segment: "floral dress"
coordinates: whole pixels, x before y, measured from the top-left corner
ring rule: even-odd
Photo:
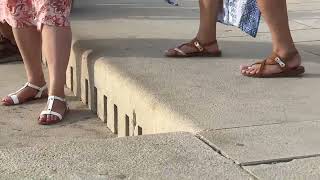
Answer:
[[[0,0],[0,20],[5,21],[13,27],[16,28],[22,28],[28,26],[36,26],[40,31],[42,25],[57,26],[59,27],[70,26],[69,18],[71,7],[71,0]]]

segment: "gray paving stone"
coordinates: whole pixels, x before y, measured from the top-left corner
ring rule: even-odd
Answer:
[[[253,173],[260,179],[271,180],[281,180],[285,179],[296,180],[316,180],[320,179],[320,157],[314,158],[298,159],[286,163],[270,164],[266,164],[254,166],[248,166],[244,167],[244,168]]]
[[[26,177],[33,179],[135,179],[207,179],[254,179],[252,176],[229,160],[227,160],[214,151],[204,143],[190,134],[186,133],[174,133],[168,134],[102,140],[92,140],[78,139],[62,142],[56,141],[52,141],[42,144],[36,141],[32,147],[15,148],[7,149],[0,149],[0,179],[18,179]]]
[[[299,30],[303,30],[312,28],[312,27],[305,24],[303,24],[297,21],[291,20],[289,21],[290,29],[290,30],[294,31]],[[260,25],[259,29],[259,33],[268,33],[270,32],[269,29],[268,25],[264,22],[263,21]]]
[[[306,157],[320,155],[320,139],[318,138],[320,134],[320,121],[315,121],[313,122],[307,122],[283,124],[277,124],[265,126],[248,127],[229,129],[225,129],[213,131],[201,132],[200,135],[227,156],[233,159],[238,163],[245,165],[261,163],[276,162],[291,159],[297,157]]]
[[[313,53],[311,54],[318,55],[319,57],[318,62],[320,62],[320,45],[320,41],[313,41],[309,42],[305,42],[297,43],[297,47],[300,48],[306,52]]]

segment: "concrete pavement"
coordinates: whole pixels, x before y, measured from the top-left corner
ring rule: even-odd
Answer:
[[[254,39],[231,27],[218,26],[218,34],[219,44],[223,51],[223,58],[168,59],[163,57],[164,50],[192,38],[197,30],[198,20],[198,9],[195,1],[183,1],[183,6],[177,8],[166,5],[160,1],[138,0],[134,2],[125,0],[117,1],[96,0],[92,1],[77,0],[75,4],[72,23],[74,34],[72,52],[67,74],[68,78],[67,86],[91,108],[105,124],[97,121],[97,116],[74,113],[65,123],[47,129],[30,123],[19,125],[25,114],[31,114],[30,119],[35,119],[39,112],[30,112],[43,106],[36,103],[22,111],[23,106],[13,109],[1,107],[8,117],[2,120],[0,156],[0,171],[4,178],[28,176],[58,179],[163,179],[217,179],[319,179],[320,175],[319,159],[320,155],[319,137],[320,132],[319,89],[320,31],[318,27],[320,0],[288,0],[291,29],[307,70],[306,74],[299,78],[267,79],[254,79],[242,77],[239,73],[238,66],[243,63],[253,62],[268,55],[271,51],[270,36],[267,27],[263,22],[258,37]],[[12,81],[0,77],[2,96],[18,87],[24,82],[17,73]],[[3,72],[15,71],[16,65],[3,66]],[[137,137],[115,138],[107,128],[120,137],[143,135]],[[79,120],[89,115],[93,121]],[[33,169],[37,169],[34,174],[30,173]],[[46,156],[48,151],[53,156]],[[72,126],[78,123],[86,123],[80,125]],[[184,131],[190,133],[174,133]],[[78,109],[80,105],[73,108]]]
[[[22,105],[11,107],[0,106],[0,179],[85,179],[184,179],[246,179],[255,179],[255,177],[229,159],[223,157],[205,143],[190,133],[177,133],[121,138],[115,138],[114,134],[80,101],[69,92],[67,97],[71,110],[63,122],[53,126],[41,126],[37,124],[37,118],[41,110],[45,106],[46,100],[36,101]],[[0,64],[0,73],[1,97],[24,84],[25,78],[23,64]]]
[[[304,61],[307,72],[302,78],[264,79],[254,79],[241,76],[238,69],[240,64],[254,62],[269,55],[271,51],[271,36],[263,20],[257,38],[253,39],[233,27],[218,25],[218,42],[223,51],[223,58],[205,58],[171,59],[162,57],[164,50],[192,38],[197,31],[198,19],[197,1],[182,1],[183,5],[177,8],[154,1],[121,1],[117,3],[112,1],[93,1],[88,4],[80,0],[74,10],[73,18],[74,38],[73,52],[70,65],[68,86],[73,87],[75,94],[79,95],[93,109],[97,109],[98,116],[107,123],[108,127],[119,136],[137,135],[139,127],[143,134],[150,134],[180,131],[192,132],[223,155],[247,169],[254,169],[265,164],[284,163],[298,159],[306,163],[320,153],[318,144],[320,112],[317,106],[320,99],[318,82],[320,78],[319,50],[320,31],[317,26],[320,11],[315,7],[320,7],[320,1],[316,0],[303,1],[299,0],[288,1],[291,30]],[[288,163],[287,172],[295,174],[292,165]],[[257,173],[257,177],[269,179],[264,174]],[[288,179],[285,173],[279,175],[279,179]],[[269,172],[278,172],[273,168],[269,168]]]

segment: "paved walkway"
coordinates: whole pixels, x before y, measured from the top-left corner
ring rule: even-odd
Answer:
[[[163,50],[192,38],[198,28],[196,1],[183,1],[183,6],[179,8],[167,6],[160,1],[138,0],[133,3],[126,0],[109,1],[101,0],[88,1],[77,0],[73,16],[74,42],[70,65],[68,69],[68,87],[94,110],[105,124],[73,99],[75,113],[71,113],[66,123],[48,128],[36,125],[35,119],[42,104],[35,103],[25,106],[18,106],[13,109],[0,106],[0,112],[6,112],[0,122],[0,178],[38,177],[78,179],[140,179],[230,179],[320,179],[320,112],[318,106],[320,98],[319,74],[320,64],[320,31],[318,23],[320,19],[320,0],[288,0],[291,29],[307,69],[306,75],[302,78],[264,79],[254,79],[242,77],[238,71],[239,65],[265,57],[271,51],[270,36],[266,26],[263,22],[258,37],[254,39],[231,27],[218,26],[219,42],[224,54],[222,58],[216,59],[209,58],[169,59],[162,57]],[[8,79],[0,78],[2,96],[24,83],[18,72]],[[0,65],[1,73],[7,74],[12,71],[23,72],[20,64]],[[136,137],[114,138],[110,130],[120,136],[145,135]],[[170,133],[182,131],[193,133]],[[146,134],[167,133],[159,135]],[[35,174],[30,173],[36,168]]]

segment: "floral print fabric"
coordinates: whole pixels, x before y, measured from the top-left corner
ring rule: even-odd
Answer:
[[[5,21],[13,27],[16,28],[22,28],[26,26],[37,26],[39,30],[43,24],[52,26],[56,26],[61,27],[70,25],[69,21],[69,17],[71,8],[71,0],[0,0],[0,17],[2,21]]]

